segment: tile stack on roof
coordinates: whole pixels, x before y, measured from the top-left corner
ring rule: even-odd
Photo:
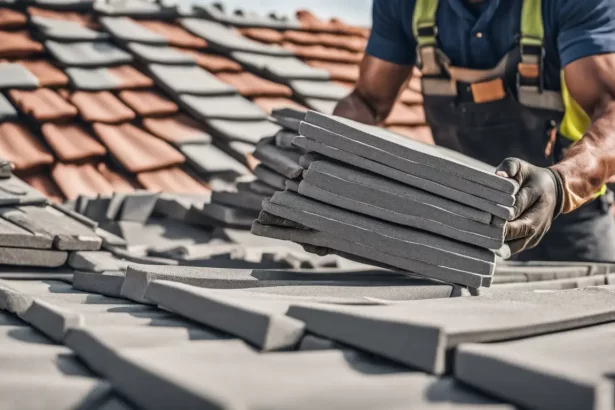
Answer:
[[[252,230],[255,234],[289,240],[314,247],[317,253],[327,247],[338,253],[351,255],[438,279],[473,287],[490,286],[494,271],[495,257],[494,252],[503,246],[504,224],[511,216],[516,185],[512,181],[497,177],[491,167],[457,153],[406,139],[382,129],[309,111],[298,128],[299,136],[292,138],[292,144],[302,148],[307,154],[297,160],[297,176],[305,168],[302,181],[286,184],[282,176],[278,182],[264,165],[260,164],[263,180],[270,178],[275,189],[287,191],[275,193],[263,206],[264,211]],[[287,110],[285,122],[290,126],[301,120],[304,114]]]

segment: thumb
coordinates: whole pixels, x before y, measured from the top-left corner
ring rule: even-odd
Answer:
[[[496,171],[496,175],[503,177],[510,178],[514,178],[518,173],[521,167],[520,161],[516,158],[507,158],[497,167]]]

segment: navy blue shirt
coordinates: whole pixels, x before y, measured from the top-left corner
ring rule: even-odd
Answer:
[[[490,69],[497,65],[501,58],[517,44],[520,29],[522,0],[484,0],[484,4],[478,10],[468,4],[466,0],[440,0],[436,18],[438,30],[438,45],[455,66],[477,69]],[[560,90],[560,69],[578,59],[596,54],[615,53],[615,0],[542,0],[543,20],[545,35],[545,85],[547,89]],[[396,64],[413,65],[416,61],[416,42],[413,35],[412,23],[415,0],[373,0],[373,26],[366,52],[370,55]]]

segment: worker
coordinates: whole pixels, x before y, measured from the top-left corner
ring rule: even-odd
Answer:
[[[334,114],[369,124],[382,124],[412,74],[413,65],[420,68],[425,115],[436,144],[458,151],[494,166],[498,175],[516,180],[521,186],[515,197],[514,218],[505,227],[505,240],[517,260],[589,261],[604,262],[615,261],[615,222],[610,210],[613,195],[606,195],[605,183],[615,172],[615,0],[373,0],[373,28],[360,69],[360,77],[353,92],[336,106]]]

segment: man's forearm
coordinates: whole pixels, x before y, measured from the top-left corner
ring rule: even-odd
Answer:
[[[596,193],[600,191],[601,187],[615,174],[615,100],[606,94],[595,109],[592,122],[581,140],[574,144],[568,151],[562,161],[551,168],[561,176],[564,186],[564,192],[562,212],[567,213],[572,211],[594,198]]]
[[[359,122],[371,125],[375,125],[379,123],[375,110],[370,105],[368,100],[361,96],[360,92],[357,90],[353,90],[353,92],[338,103],[333,114]]]

